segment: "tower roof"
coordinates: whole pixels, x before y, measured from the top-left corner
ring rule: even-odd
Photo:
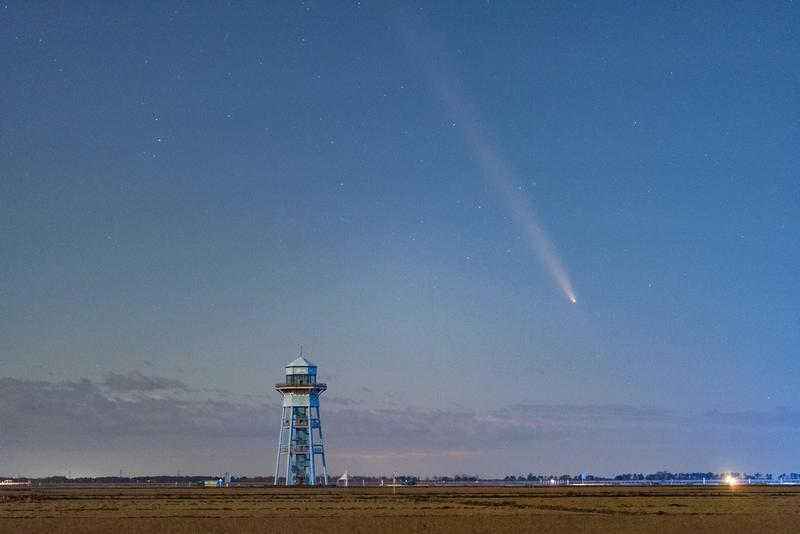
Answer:
[[[290,363],[286,365],[287,368],[292,367],[312,367],[316,368],[317,366],[303,357],[301,356],[296,359]]]

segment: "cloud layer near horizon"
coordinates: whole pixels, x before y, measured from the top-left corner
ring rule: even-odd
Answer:
[[[104,380],[104,385],[110,389],[116,391],[145,391],[168,390],[183,390],[187,389],[186,385],[180,380],[145,375],[138,371],[132,370],[125,374],[109,373]]]
[[[680,414],[667,410],[619,405],[517,405],[489,413],[399,407],[395,409],[371,409],[349,398],[324,399],[322,412],[330,471],[375,474],[401,471],[422,475],[464,473],[497,476],[505,474],[589,472],[603,474],[660,470],[715,470],[788,471],[798,467],[787,453],[800,438],[800,412],[787,409],[761,413],[743,412]],[[174,473],[210,473],[229,470],[242,474],[272,474],[280,400],[265,393],[265,402],[231,401],[232,396],[192,390],[181,381],[133,372],[109,375],[100,383],[88,379],[55,382],[0,378],[0,428],[3,452],[0,474],[22,473],[31,476],[67,473],[93,475],[114,474],[121,469],[129,474]],[[693,457],[693,465],[677,462]]]

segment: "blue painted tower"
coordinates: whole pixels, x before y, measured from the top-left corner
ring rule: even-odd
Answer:
[[[283,404],[274,482],[277,486],[282,457],[285,457],[285,485],[313,485],[317,483],[317,456],[321,457],[324,485],[328,485],[328,481],[319,408],[319,395],[327,389],[326,384],[317,382],[317,366],[307,360],[302,355],[287,365],[285,382],[276,384],[276,389],[283,397]]]

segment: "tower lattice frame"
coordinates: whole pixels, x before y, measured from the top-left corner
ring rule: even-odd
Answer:
[[[328,478],[322,429],[319,408],[319,395],[327,390],[327,385],[316,381],[317,367],[302,356],[286,366],[286,381],[275,385],[276,389],[283,397],[283,402],[274,480],[274,485],[278,484],[282,458],[285,458],[285,485],[301,484],[314,486],[317,482],[318,457],[321,457],[324,484],[328,486]]]

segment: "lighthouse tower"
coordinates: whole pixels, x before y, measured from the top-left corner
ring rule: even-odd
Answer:
[[[328,481],[319,409],[319,395],[327,389],[326,384],[317,383],[317,366],[305,359],[301,356],[287,365],[285,382],[276,384],[276,389],[283,397],[283,404],[274,482],[277,486],[282,457],[286,457],[285,472],[285,485],[303,484],[314,485],[317,481],[317,456],[321,457],[325,486]]]

